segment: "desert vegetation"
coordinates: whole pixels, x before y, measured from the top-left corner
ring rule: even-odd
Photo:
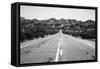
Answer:
[[[30,40],[35,39],[40,37],[44,37],[49,35],[56,34],[58,31],[59,33],[60,28],[62,30],[64,34],[68,34],[76,37],[81,37],[83,39],[96,39],[96,25],[95,21],[92,20],[82,21],[77,20],[73,19],[60,19],[58,20],[54,18],[52,18],[45,20],[31,19],[25,19],[24,17],[20,17],[20,42],[23,42],[25,40]]]

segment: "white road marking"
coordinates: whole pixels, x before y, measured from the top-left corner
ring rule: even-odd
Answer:
[[[23,43],[20,43],[20,48],[23,48],[29,46],[33,44],[38,43],[45,40],[51,39],[51,38],[56,36],[56,34],[54,35],[49,35],[48,37],[36,39],[31,40],[24,43],[24,46]],[[28,43],[27,44],[27,42],[28,42]]]
[[[55,62],[58,62],[59,58],[60,48],[60,42],[61,38],[60,38],[58,46],[56,55]]]
[[[62,56],[62,49],[60,49],[60,56]]]
[[[30,45],[32,45],[32,43],[29,43],[29,44],[22,46],[19,47],[22,48],[26,47]]]
[[[42,41],[47,40],[51,37],[49,35],[49,37],[45,39],[45,38],[38,39],[34,40],[34,43],[33,41],[30,43],[23,46],[20,45],[20,48],[23,48],[31,45],[37,43],[39,43]],[[38,40],[38,41],[37,42],[37,40]],[[39,42],[39,41],[40,41],[40,42]]]
[[[58,62],[59,60],[59,56],[63,55],[62,54],[61,43],[62,38],[61,35],[61,30],[59,34],[60,34],[60,35],[59,39],[60,37],[59,42],[56,55],[55,62]]]

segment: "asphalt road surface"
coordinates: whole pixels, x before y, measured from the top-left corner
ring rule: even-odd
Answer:
[[[20,44],[20,62],[21,64],[28,63],[35,63],[50,62],[55,62],[66,61],[70,61],[85,60],[93,60],[95,57],[95,43],[91,41],[85,40],[84,40],[70,36],[62,33],[61,29],[60,32],[54,35],[53,35],[43,38],[38,39],[25,42]]]

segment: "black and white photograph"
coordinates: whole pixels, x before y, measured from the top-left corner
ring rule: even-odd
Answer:
[[[60,62],[78,61],[93,60],[97,59],[96,58],[96,12],[95,14],[96,10],[95,9],[91,9],[71,8],[51,7],[39,6],[35,6],[21,5],[20,8],[20,64],[37,63],[43,63]]]

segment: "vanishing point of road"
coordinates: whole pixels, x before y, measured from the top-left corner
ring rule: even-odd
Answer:
[[[20,63],[35,63],[50,62],[55,62],[66,61],[70,61],[85,60],[93,60],[95,57],[95,42],[90,41],[77,38],[73,37],[69,35],[63,34],[61,30],[60,31],[60,32],[54,35],[48,36],[47,37],[34,40],[31,40],[20,44],[20,61],[21,59]]]

